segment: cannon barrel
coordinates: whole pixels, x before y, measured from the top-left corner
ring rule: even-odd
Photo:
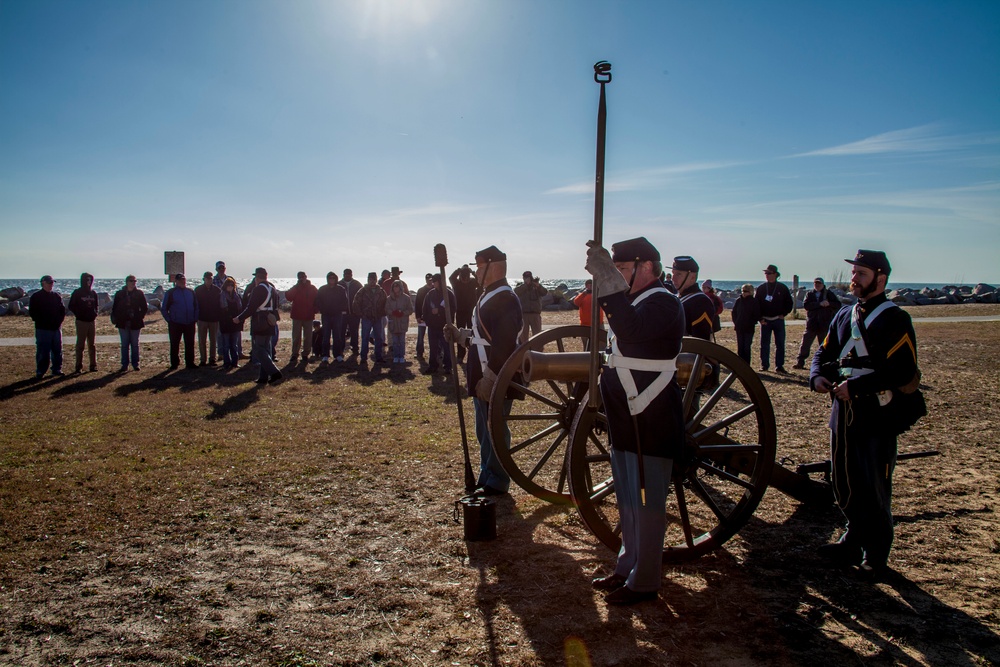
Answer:
[[[525,383],[541,380],[576,382],[584,382],[589,380],[590,352],[557,352],[549,353],[529,350],[524,356],[521,368]],[[676,369],[676,379],[681,386],[687,386],[691,376],[696,356],[690,353],[682,353],[677,356]],[[702,366],[700,382],[704,382],[711,376],[713,369],[711,364],[706,363]]]

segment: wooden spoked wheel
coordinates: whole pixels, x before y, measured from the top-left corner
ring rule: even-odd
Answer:
[[[755,371],[727,348],[696,338],[684,338],[682,349],[685,367],[689,361],[690,374],[679,372],[686,418],[686,440],[681,457],[674,461],[672,478],[674,493],[667,500],[667,530],[663,555],[664,562],[678,562],[696,558],[722,545],[747,523],[765,493],[775,458],[776,426],[770,398]],[[602,543],[617,552],[622,542],[611,470],[606,418],[602,411],[587,410],[585,396],[573,421],[570,454],[570,493],[585,523]],[[718,366],[717,376],[709,371]]]
[[[590,349],[590,328],[582,326],[564,326],[541,332],[519,346],[501,369],[490,400],[489,422],[491,436],[497,458],[514,483],[529,493],[548,502],[569,504],[571,500],[568,487],[568,455],[571,425],[577,410],[585,396],[587,381],[567,381],[541,380],[525,384],[520,372],[526,352],[582,352]],[[503,415],[503,401],[495,399],[508,395],[509,388],[524,395],[523,400],[514,400],[509,417]],[[606,332],[601,331],[600,346],[606,346]]]

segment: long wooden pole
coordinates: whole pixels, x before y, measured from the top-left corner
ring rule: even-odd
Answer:
[[[603,222],[606,131],[607,114],[605,85],[611,81],[611,64],[605,61],[600,61],[594,65],[594,79],[600,86],[600,93],[598,115],[595,190],[595,203],[593,240],[599,244],[603,244]],[[593,285],[591,306],[590,359],[588,409],[596,410],[598,402],[597,386],[600,363],[599,333],[600,329],[598,286],[595,278]]]

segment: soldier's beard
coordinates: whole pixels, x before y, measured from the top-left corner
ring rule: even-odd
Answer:
[[[874,292],[877,288],[877,275],[867,286],[861,287],[856,281],[852,280],[850,284],[851,290],[859,299],[865,300],[875,293]]]

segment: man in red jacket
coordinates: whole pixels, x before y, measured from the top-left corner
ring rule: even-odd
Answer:
[[[305,272],[299,271],[297,275],[298,282],[285,293],[285,298],[292,303],[291,313],[292,323],[292,343],[291,364],[296,363],[301,345],[303,362],[308,362],[312,336],[312,322],[317,311],[316,304],[317,288],[309,281]]]

